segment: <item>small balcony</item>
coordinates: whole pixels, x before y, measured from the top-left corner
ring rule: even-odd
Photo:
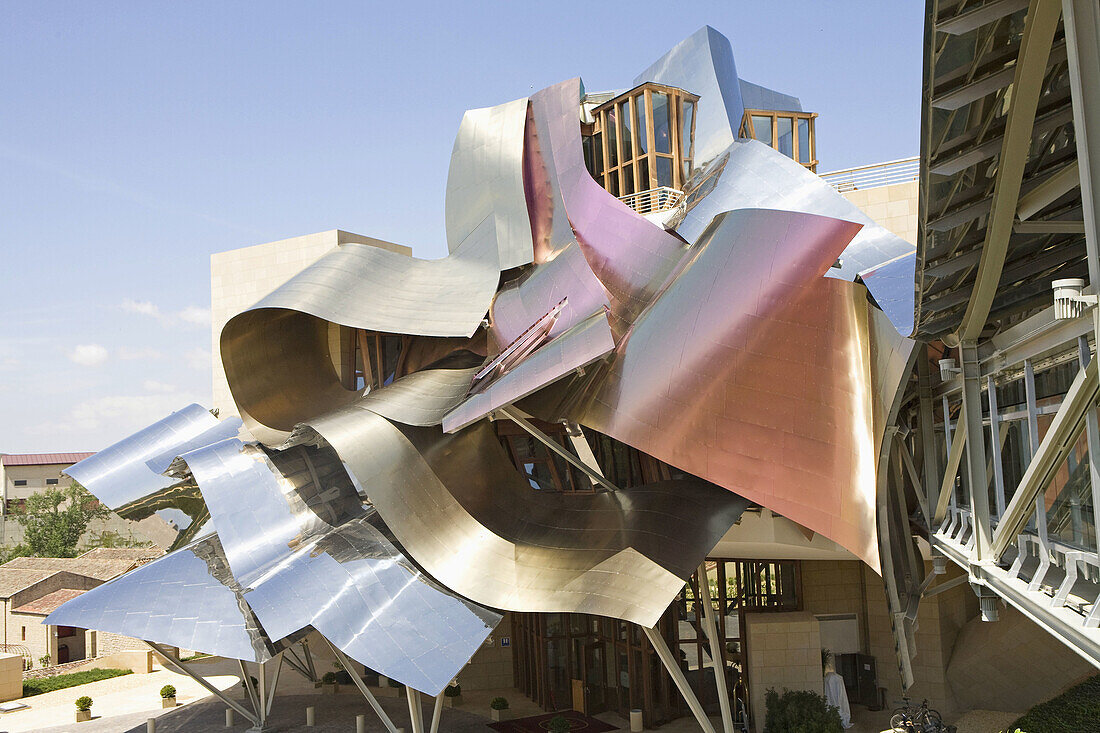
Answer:
[[[684,192],[678,189],[666,186],[659,187],[618,197],[621,201],[640,215],[645,215],[675,210],[683,206],[685,199]]]

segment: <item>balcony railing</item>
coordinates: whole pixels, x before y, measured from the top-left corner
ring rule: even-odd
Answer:
[[[684,201],[684,191],[669,187],[660,187],[619,197],[619,200],[631,208],[637,213],[642,215],[675,209],[681,206]]]
[[[919,176],[919,156],[893,161],[820,174],[821,178],[825,180],[839,192],[867,189],[918,180]]]

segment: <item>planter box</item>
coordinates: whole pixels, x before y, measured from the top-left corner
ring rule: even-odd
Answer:
[[[384,687],[372,688],[372,693],[377,697],[399,698],[403,696],[404,691],[404,687],[390,687],[388,685]]]
[[[92,714],[90,710],[86,711],[81,711],[77,710],[75,716],[76,722],[83,722],[91,720]]]
[[[508,720],[510,711],[506,709],[504,710],[490,709],[490,716],[492,720],[498,722]]]
[[[173,708],[177,706],[176,699],[173,695],[173,697],[162,698],[162,708]]]
[[[321,695],[336,695],[338,692],[339,685],[335,684],[321,684]]]
[[[462,703],[462,695],[452,697],[446,696],[444,698],[444,707],[453,708]]]

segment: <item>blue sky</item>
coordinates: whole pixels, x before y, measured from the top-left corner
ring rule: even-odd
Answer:
[[[804,108],[816,112],[821,172],[905,157],[918,153],[923,3],[919,2],[470,2],[62,2],[10,0],[0,5],[0,244],[4,256],[0,311],[0,452],[96,450],[192,401],[210,404],[209,254],[336,227],[412,246],[418,257],[444,254],[443,200],[450,149],[463,111],[513,99],[578,74],[589,90],[620,88],[674,44],[707,23],[730,37],[740,77],[800,97]]]

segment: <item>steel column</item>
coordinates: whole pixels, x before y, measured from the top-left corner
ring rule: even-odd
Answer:
[[[441,717],[441,713],[443,705],[444,693],[442,692],[435,698],[434,702],[432,716],[429,733],[438,733],[438,729]]]
[[[618,491],[618,487],[611,483],[599,472],[591,468],[548,436],[531,424],[527,420],[514,406],[505,406],[496,411],[509,419],[556,454],[581,471],[592,481],[611,491]]]
[[[995,489],[996,517],[1001,517],[1005,510],[1005,491],[1001,450],[1001,441],[999,419],[999,414],[995,382],[993,376],[987,376],[987,388],[990,417],[991,459]]]
[[[973,543],[972,561],[979,564],[988,560],[991,530],[988,489],[982,420],[980,364],[976,342],[968,340],[960,343],[959,350],[963,373],[963,400],[965,412],[965,424],[959,426],[959,431],[966,431],[969,496],[972,521]]]
[[[645,633],[651,644],[691,710],[704,733],[716,733],[709,719],[682,671],[678,661],[669,649],[664,639],[656,628],[641,627]]]
[[[939,487],[937,481],[939,473],[938,453],[935,448],[935,434],[934,430],[930,367],[924,347],[920,347],[922,352],[917,360],[920,435],[925,501],[923,512],[930,535],[935,529],[932,525],[933,505],[938,499],[937,491]],[[948,441],[948,453],[950,448],[950,441]]]
[[[726,670],[723,639],[719,638],[709,586],[709,579],[704,561],[698,568],[700,593],[704,612],[704,626],[709,642],[719,700],[724,733],[733,733],[733,722],[726,677]]]
[[[336,659],[344,668],[369,704],[382,721],[389,733],[398,733],[398,729],[359,675],[355,672],[346,656],[343,652],[329,641],[326,637],[322,637],[333,653]]]
[[[406,694],[410,715],[410,725],[412,733],[424,733],[423,722],[423,717],[419,691],[406,685]]]
[[[188,669],[184,664],[175,660],[162,648],[157,643],[146,640],[145,643],[159,655],[163,658],[165,664],[174,670],[191,678],[212,694],[218,698],[228,706],[254,724],[258,723],[257,717],[236,701],[230,698],[204,678]]]

